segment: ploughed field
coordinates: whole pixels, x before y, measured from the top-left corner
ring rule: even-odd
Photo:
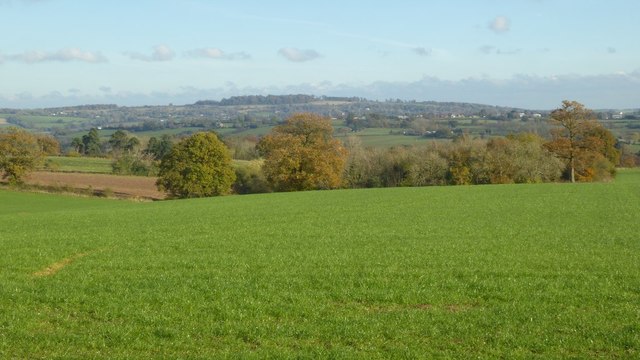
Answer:
[[[286,193],[175,201],[141,202],[0,191],[0,358],[135,358],[286,357],[387,358],[391,357],[636,358],[640,355],[640,171],[622,171],[614,183],[430,187]]]
[[[35,185],[42,188],[60,191],[83,191],[89,195],[96,194],[112,197],[120,197],[142,199],[150,199],[157,200],[165,198],[165,194],[159,191],[155,185],[156,177],[149,177],[122,175],[116,175],[96,173],[77,173],[37,171],[28,175],[25,182],[30,185]]]

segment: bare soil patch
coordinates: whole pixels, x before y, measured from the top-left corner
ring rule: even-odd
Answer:
[[[58,188],[62,189],[67,188],[82,190],[88,190],[94,193],[110,196],[133,198],[149,199],[156,200],[165,198],[165,194],[157,190],[155,183],[158,178],[152,177],[126,176],[103,174],[73,173],[52,172],[38,171],[30,174],[25,181],[29,185]]]
[[[54,275],[66,266],[70,264],[77,259],[89,255],[86,253],[79,253],[69,257],[62,260],[52,264],[45,268],[37,272],[33,273],[33,276],[37,277],[41,277],[52,276]]]

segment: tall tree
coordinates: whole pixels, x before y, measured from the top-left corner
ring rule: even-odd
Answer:
[[[611,143],[615,143],[615,138],[597,122],[596,118],[592,111],[585,108],[580,102],[564,100],[561,108],[554,110],[550,116],[551,123],[557,127],[551,130],[552,140],[546,144],[547,148],[566,162],[568,175],[571,182],[575,182],[577,178],[588,181],[598,176],[597,172],[608,172],[612,174],[615,170],[614,163],[619,156],[616,150]]]
[[[21,183],[25,175],[31,171],[42,161],[43,155],[41,148],[36,136],[18,128],[13,127],[6,130],[0,131],[0,169],[3,179],[8,179],[9,183],[14,184]]]
[[[79,154],[84,154],[84,144],[81,137],[76,137],[72,139],[71,146],[72,146],[74,151],[75,151]]]
[[[164,134],[159,141],[156,137],[151,137],[148,142],[147,147],[144,152],[153,156],[157,160],[161,160],[165,155],[169,154],[173,145],[172,139],[170,135]]]
[[[160,190],[168,192],[169,196],[173,198],[190,198],[223,195],[229,193],[232,185],[235,180],[235,175],[231,162],[231,158],[228,150],[213,132],[201,132],[184,139],[177,144],[173,146],[169,154],[162,158],[157,185]]]
[[[109,137],[108,144],[110,145],[112,153],[118,154],[124,150],[127,143],[129,139],[129,137],[125,131],[121,130],[117,130]]]
[[[88,134],[84,135],[82,138],[83,147],[85,155],[94,156],[102,155],[100,154],[102,153],[100,139],[97,128],[91,128]]]
[[[328,189],[340,187],[347,153],[341,142],[333,138],[333,129],[329,119],[310,113],[302,113],[291,116],[285,123],[274,128],[272,133],[262,138],[258,144],[258,148],[264,156],[265,160],[263,167],[266,178],[277,191],[293,191],[319,189]]]

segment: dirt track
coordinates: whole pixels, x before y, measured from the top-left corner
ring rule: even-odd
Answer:
[[[102,174],[73,173],[51,172],[46,172],[38,171],[30,174],[25,182],[32,185],[63,187],[67,187],[84,190],[89,189],[96,191],[110,193],[119,196],[153,199],[165,199],[165,194],[158,191],[155,184],[156,177],[123,176]]]

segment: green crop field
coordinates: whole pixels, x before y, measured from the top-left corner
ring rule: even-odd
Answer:
[[[622,171],[614,183],[510,185],[372,189],[269,194],[146,203],[0,191],[0,358],[48,359],[53,358],[340,358],[639,358],[640,350],[640,171]]]
[[[424,144],[434,139],[431,139],[419,136],[410,136],[402,135],[401,132],[405,129],[398,128],[394,129],[386,128],[368,128],[361,131],[336,136],[338,139],[343,140],[348,136],[355,136],[361,139],[363,145],[369,147],[388,147],[406,145],[413,145]],[[392,131],[396,133],[391,134]]]
[[[44,169],[49,170],[65,172],[101,173],[106,174],[112,173],[112,165],[113,159],[92,157],[74,157],[48,156],[45,161]]]
[[[7,118],[13,116],[17,117],[21,121],[33,128],[37,129],[50,128],[61,128],[68,125],[74,124],[78,124],[90,122],[91,120],[87,118],[72,117],[60,116],[48,116],[26,115],[22,115],[0,114],[0,118]]]

